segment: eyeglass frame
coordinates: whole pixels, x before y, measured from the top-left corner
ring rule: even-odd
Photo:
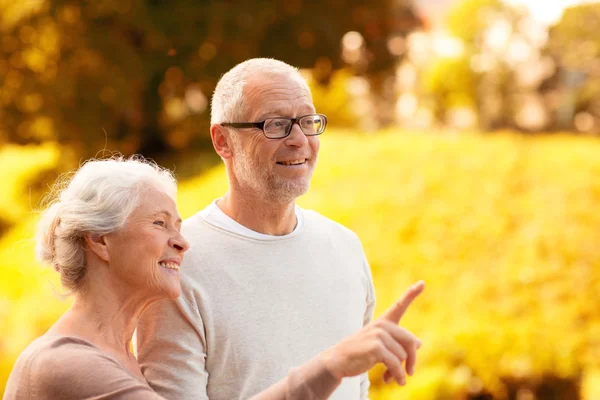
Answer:
[[[266,138],[275,140],[278,139],[282,139],[287,137],[291,134],[294,124],[298,124],[302,133],[306,136],[316,136],[320,135],[324,132],[327,125],[327,117],[323,114],[315,113],[313,114],[308,114],[293,118],[277,117],[268,118],[260,122],[226,122],[219,124],[226,127],[239,128],[256,128],[261,130]],[[271,137],[267,136],[264,130],[264,127],[266,120],[279,119],[288,120],[292,122],[288,131],[285,136],[277,137]],[[319,116],[323,119],[324,123],[324,127],[320,133],[310,134],[305,134],[299,122],[301,119],[310,116]]]

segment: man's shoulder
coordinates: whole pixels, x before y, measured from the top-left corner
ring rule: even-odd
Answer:
[[[181,228],[181,232],[185,239],[193,245],[204,242],[210,239],[216,239],[216,234],[226,232],[222,229],[209,222],[202,211],[200,211],[183,220]]]
[[[308,209],[302,209],[303,214],[306,221],[322,230],[323,228],[339,233],[353,239],[359,239],[355,232],[350,229],[342,224],[328,217],[323,215],[316,211]]]
[[[193,232],[201,228],[203,224],[204,218],[201,211],[199,211],[189,217],[188,217],[183,220],[181,228],[182,232]]]

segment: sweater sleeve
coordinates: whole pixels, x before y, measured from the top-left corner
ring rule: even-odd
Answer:
[[[176,303],[170,300],[165,300],[152,304],[142,315],[138,323],[135,340],[136,351],[141,370],[149,384],[156,392],[168,399],[188,400],[208,400],[207,387],[209,375],[205,368],[206,358],[206,344],[202,320],[197,310],[186,300],[186,296],[182,293]]]
[[[371,322],[373,317],[375,306],[375,293],[370,266],[366,257],[363,252],[363,264],[365,272],[366,298],[366,307],[362,325],[365,326]],[[360,390],[361,394],[360,396],[361,400],[368,400],[368,395],[370,384],[368,374],[367,372],[360,375]]]
[[[341,382],[330,373],[319,357],[315,357],[306,363],[291,370],[287,377],[262,392],[251,398],[251,400],[325,400],[331,395]]]

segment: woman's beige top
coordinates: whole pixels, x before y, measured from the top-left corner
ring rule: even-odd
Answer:
[[[79,338],[56,335],[44,335],[31,343],[19,357],[8,380],[4,395],[4,400],[46,399],[134,399],[144,399],[157,400],[162,398],[153,391],[144,380],[138,378],[113,357],[90,342]]]
[[[133,374],[113,357],[90,342],[76,337],[53,335],[44,335],[31,343],[19,357],[8,380],[3,399],[7,400],[78,399],[99,400],[104,399],[165,400],[152,390],[145,381]],[[309,400],[326,399],[340,383],[325,368],[317,357],[300,367],[293,369],[287,377],[253,398],[255,400]]]

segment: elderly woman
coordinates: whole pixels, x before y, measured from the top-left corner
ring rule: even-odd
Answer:
[[[181,220],[175,202],[177,184],[170,172],[140,158],[114,158],[86,162],[60,192],[57,201],[44,212],[39,225],[37,252],[42,261],[51,265],[60,275],[62,283],[74,297],[73,306],[42,336],[31,343],[17,360],[5,390],[4,399],[162,399],[147,385],[129,345],[139,317],[150,303],[165,298],[174,299],[180,295],[179,267],[188,244],[180,233]],[[290,372],[289,376],[255,397],[259,399],[324,399],[330,395],[344,377],[363,373],[380,361],[388,367],[387,379],[394,377],[400,382],[404,380],[403,361],[408,372],[412,372],[415,360],[414,348],[419,346],[418,339],[396,325],[397,321],[413,299],[422,291],[423,285],[419,283],[411,287],[400,300],[381,318],[344,341]]]

